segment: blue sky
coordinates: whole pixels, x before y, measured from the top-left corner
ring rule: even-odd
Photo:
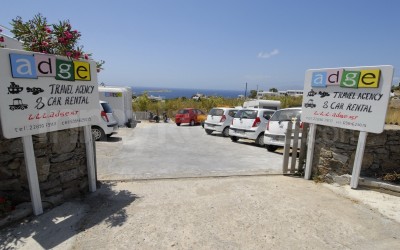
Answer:
[[[82,1],[18,0],[1,6],[0,24],[9,27],[10,20],[20,15],[25,21],[40,12],[52,23],[62,20],[69,19],[73,27],[82,32],[80,44],[84,45],[85,51],[93,53],[94,60],[102,59],[106,61],[105,68],[99,75],[99,81],[111,85],[213,89],[242,90],[247,82],[249,89],[268,89],[274,87],[280,90],[293,89],[303,89],[305,70],[318,68],[383,65],[391,65],[395,67],[394,82],[396,86],[400,81],[400,21],[399,17],[400,1],[390,0],[339,0],[331,1],[309,0],[250,1],[220,0],[205,0],[201,1],[181,0]]]

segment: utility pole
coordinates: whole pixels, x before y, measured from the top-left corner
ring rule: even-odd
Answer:
[[[246,102],[247,96],[247,81],[245,87],[245,92],[244,97]]]
[[[259,99],[258,90],[258,83],[257,85],[256,95],[257,101]]]

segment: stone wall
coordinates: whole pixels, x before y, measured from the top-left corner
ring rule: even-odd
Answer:
[[[88,191],[88,183],[86,159],[86,153],[83,128],[76,128],[32,136],[33,140],[40,188],[41,192],[42,201],[51,205],[57,205],[69,198],[79,196],[80,194]],[[15,205],[30,201],[30,195],[24,158],[22,139],[6,139],[0,135],[0,196],[5,196],[10,198]]]
[[[313,178],[327,182],[332,182],[335,176],[347,174],[351,175],[358,141],[359,132],[357,131],[329,127],[317,125],[316,139],[313,160]],[[386,174],[395,172],[400,173],[400,126],[386,125],[383,133],[379,134],[368,133],[367,139],[367,143],[362,164],[361,177],[367,177],[380,178]]]

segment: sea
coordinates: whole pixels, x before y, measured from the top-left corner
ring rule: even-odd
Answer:
[[[150,95],[163,98],[161,99],[172,99],[182,97],[190,98],[196,94],[202,94],[206,96],[217,96],[227,98],[236,98],[240,95],[244,95],[244,91],[236,90],[224,90],[202,89],[196,89],[174,88],[168,88],[146,87],[138,87],[132,86],[133,95],[137,96],[141,95],[146,92]]]

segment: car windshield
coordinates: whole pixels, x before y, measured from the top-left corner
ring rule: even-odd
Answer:
[[[292,110],[280,110],[276,111],[274,115],[271,117],[270,121],[289,121],[297,119],[295,120],[300,120],[301,114],[301,110],[297,110],[296,109]]]
[[[101,103],[103,109],[105,113],[113,113],[111,106],[107,103]]]
[[[214,116],[222,116],[224,114],[224,110],[222,109],[211,109],[209,113],[209,115]]]
[[[180,110],[179,109],[178,114],[188,114],[189,112],[189,110],[184,110],[186,109],[182,110]]]
[[[248,119],[255,119],[257,116],[258,111],[256,110],[240,110],[236,113],[235,118]]]

